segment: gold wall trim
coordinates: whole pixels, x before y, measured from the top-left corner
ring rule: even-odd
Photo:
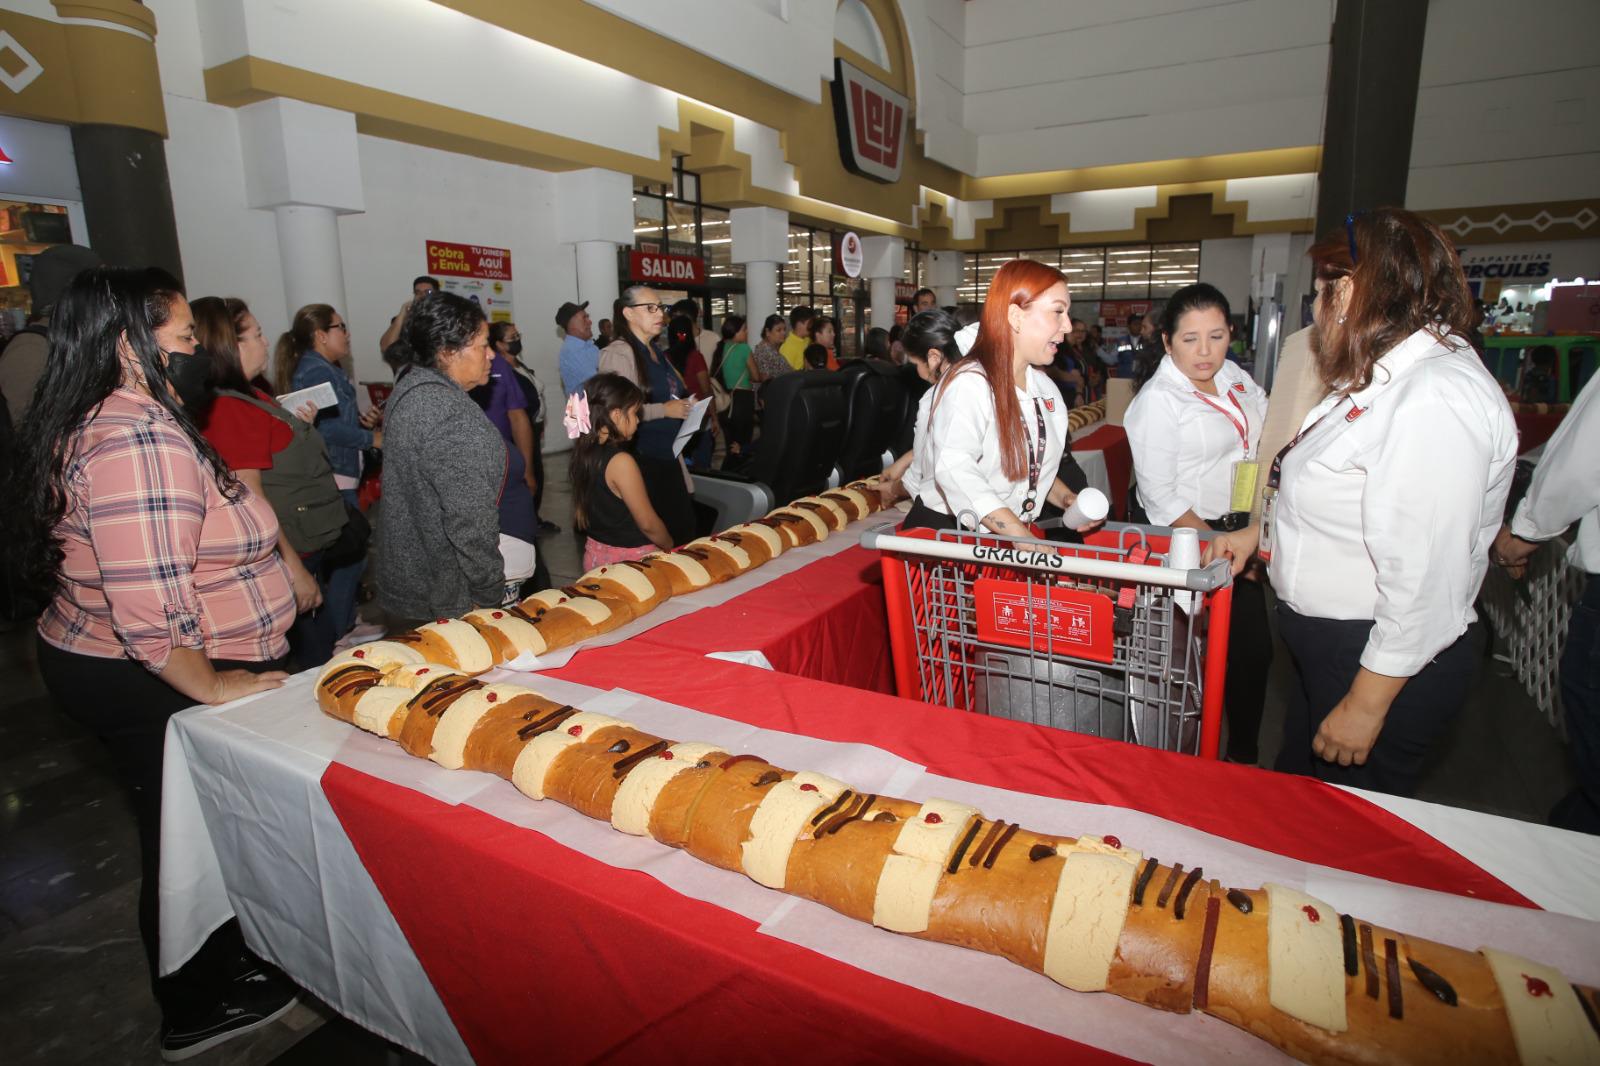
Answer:
[[[64,24],[0,9],[0,28],[10,33],[42,70],[20,93],[0,93],[0,113],[35,120],[69,124],[102,124],[144,129],[166,137],[167,127],[154,41],[108,27],[79,24]]]
[[[967,179],[962,198],[970,200],[994,199],[1050,193],[1060,193],[1284,175],[1318,172],[1322,153],[1319,146],[1301,147],[1032,173]]]
[[[151,10],[135,0],[52,0],[52,4],[58,15],[64,18],[77,18],[117,24],[136,30],[153,39],[157,33],[157,22],[154,14]]]
[[[1600,197],[1582,200],[1541,202],[1438,209],[1417,212],[1438,224],[1451,239],[1461,246],[1506,243],[1515,243],[1600,237]]]

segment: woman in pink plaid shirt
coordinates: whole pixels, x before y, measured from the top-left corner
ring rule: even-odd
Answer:
[[[13,561],[22,596],[40,605],[38,655],[41,675],[62,711],[102,739],[132,800],[140,831],[143,868],[139,920],[163,1019],[163,1056],[182,1059],[273,1019],[294,1005],[294,987],[244,947],[235,923],[222,927],[178,973],[159,978],[156,968],[160,798],[165,727],[172,714],[196,703],[218,704],[280,685],[295,605],[287,570],[277,553],[278,523],[268,503],[243,487],[202,437],[171,392],[168,370],[196,358],[192,314],[176,282],[160,271],[101,268],[80,273],[57,304],[50,324],[48,364],[18,436],[13,486]]]

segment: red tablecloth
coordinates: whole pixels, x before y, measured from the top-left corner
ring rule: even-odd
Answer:
[[[1127,499],[1132,473],[1131,448],[1125,430],[1121,426],[1106,424],[1072,443],[1072,450],[1076,452],[1097,451],[1103,452],[1111,488],[1111,517],[1115,520],[1124,520],[1127,514]]]
[[[472,1053],[483,1063],[542,1060],[808,1062],[1121,1061],[1000,1017],[919,991],[761,934],[742,916],[680,895],[642,873],[615,869],[469,807],[454,807],[334,764],[322,779],[328,799]],[[1529,905],[1516,892],[1417,829],[1348,793],[1317,782],[1159,752],[713,660],[641,640],[581,653],[556,676],[598,687],[618,686],[755,725],[828,739],[872,743],[949,776],[1027,792],[1132,807],[1273,851],[1382,878],[1506,903]]]
[[[641,643],[703,655],[715,651],[759,650],[777,670],[804,677],[829,680],[857,688],[889,693],[894,689],[879,553],[855,546],[743,594],[718,607],[708,608],[651,630],[628,643]]]

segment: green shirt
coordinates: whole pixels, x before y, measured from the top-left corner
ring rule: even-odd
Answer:
[[[720,374],[726,387],[730,389],[751,388],[748,366],[751,350],[749,345],[741,342],[727,345],[724,350]]]

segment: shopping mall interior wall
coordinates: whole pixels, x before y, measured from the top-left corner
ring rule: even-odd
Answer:
[[[978,176],[1148,161],[1313,145],[1320,140],[1333,3],[1328,0],[1095,0],[1042,4],[1034,0],[976,0],[965,5],[964,126],[979,137]]]
[[[1239,316],[1245,313],[1251,286],[1253,237],[1236,237],[1202,241],[1198,280],[1215,286],[1227,297],[1232,311]]]
[[[1600,21],[1594,0],[1545,0],[1532,4],[1509,4],[1499,0],[1432,0],[1429,6],[1406,205],[1418,210],[1600,198]]]
[[[217,295],[242,297],[258,314],[264,330],[272,337],[286,328],[285,294],[272,213],[247,207],[244,168],[235,110],[205,102],[195,0],[149,0],[159,24],[156,46],[169,130],[166,153],[182,261],[191,296]]]
[[[513,313],[525,339],[524,357],[546,388],[548,403],[559,409],[561,390],[556,358],[559,343],[553,315],[575,286],[572,247],[555,244],[551,175],[545,172],[362,135],[358,142],[366,211],[342,216],[339,222],[351,335],[359,379],[385,381],[391,379],[378,348],[379,337],[410,294],[411,279],[427,272],[426,246],[430,240],[505,248],[511,251]],[[546,445],[553,449],[567,446],[556,418]]]

